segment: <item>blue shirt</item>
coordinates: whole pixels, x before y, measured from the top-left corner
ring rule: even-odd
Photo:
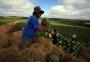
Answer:
[[[33,16],[30,16],[26,24],[26,25],[23,30],[22,34],[22,38],[25,40],[34,39],[36,35],[37,29],[38,29],[40,24],[39,23],[38,18],[37,20],[36,16],[32,15]]]

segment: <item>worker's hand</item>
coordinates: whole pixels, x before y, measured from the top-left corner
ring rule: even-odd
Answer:
[[[40,32],[44,32],[45,31],[45,27],[40,26],[38,30]]]
[[[38,30],[40,33],[42,30],[40,26]]]

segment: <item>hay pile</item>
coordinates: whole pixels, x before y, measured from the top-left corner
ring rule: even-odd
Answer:
[[[13,22],[5,24],[0,26],[0,38],[1,40],[4,36],[5,37],[6,34],[10,34],[16,31],[18,31],[22,29],[23,28],[20,23],[19,24],[16,20],[16,22]]]
[[[13,41],[11,42],[12,41],[8,42],[10,41],[4,41],[1,43],[0,44],[0,45],[4,45],[5,46],[0,46],[0,62],[36,62],[34,61],[46,62],[46,58],[47,54],[52,53],[56,55],[60,58],[61,61],[66,62],[85,62],[85,61],[71,57],[69,53],[68,55],[64,53],[64,51],[60,48],[52,44],[51,40],[47,39],[43,37],[42,37],[35,39],[35,42],[30,45],[29,48],[23,48],[23,45],[19,46],[21,45],[17,43],[18,44],[13,43]],[[21,41],[20,43],[22,43]]]
[[[32,43],[29,48],[21,48],[24,47],[19,45],[21,44],[16,44],[12,42],[14,41],[8,41],[5,39],[4,41],[0,42],[0,62],[8,62],[6,61],[11,62],[33,62],[38,61],[45,62],[46,55],[49,53],[54,53],[60,57],[62,57],[62,56],[64,53],[62,49],[57,47],[58,46],[53,45],[51,41],[50,40],[43,37],[39,38],[38,37],[35,41],[35,43]]]
[[[22,41],[20,37],[21,35],[21,31],[13,32],[8,34],[8,35],[5,33],[9,31],[10,33],[9,29],[6,29],[7,30],[3,31],[2,30],[3,34],[1,33],[0,33],[1,38],[0,39],[0,62],[46,62],[46,58],[47,54],[52,53],[56,55],[60,58],[61,61],[66,62],[86,62],[84,60],[75,58],[76,57],[71,57],[71,55],[70,54],[66,54],[63,50],[63,49],[58,47],[53,44],[51,40],[43,37],[40,37],[34,40],[34,43],[30,43],[32,44],[29,46],[29,48],[24,47],[23,43],[22,45]],[[7,24],[6,27],[8,27]],[[5,29],[5,26],[4,28]],[[11,31],[11,28],[10,29]],[[2,34],[2,37],[1,35]]]
[[[82,47],[80,51],[80,58],[81,58],[87,61],[88,62],[90,62],[90,48]]]
[[[21,47],[23,47],[24,46],[19,46],[19,44],[16,44],[12,43],[13,41],[11,43],[11,45],[6,41],[7,42],[2,44],[6,46],[0,46],[0,62],[36,62],[34,61],[46,62],[46,55],[50,53],[53,53],[59,56],[60,59],[64,62],[82,62],[80,61],[85,62],[82,60],[71,57],[69,54],[65,54],[63,50],[62,49],[57,47],[58,46],[53,45],[51,41],[48,39],[41,37],[37,39],[36,38],[35,43],[32,43],[29,48],[23,48]],[[0,45],[2,45],[1,42]],[[20,48],[21,48],[22,48],[21,50]]]

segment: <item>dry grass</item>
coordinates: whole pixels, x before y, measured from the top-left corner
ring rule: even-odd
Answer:
[[[70,54],[68,54],[68,55],[64,53],[64,51],[60,48],[54,45],[53,45],[51,40],[43,37],[36,38],[34,41],[35,42],[30,44],[32,45],[29,46],[29,48],[24,47],[23,43],[22,45],[22,41],[20,37],[21,35],[21,31],[13,32],[12,32],[7,35],[6,33],[9,31],[10,33],[11,27],[9,30],[8,26],[10,25],[5,25],[3,26],[4,28],[3,27],[2,29],[2,25],[0,30],[5,30],[1,32],[0,33],[0,37],[1,35],[0,40],[0,62],[46,62],[46,55],[50,53],[53,53],[59,56],[59,58],[63,60],[63,62],[80,62],[78,61],[82,62],[80,61],[85,62],[83,60],[77,59],[70,56]],[[6,28],[7,26],[7,29],[4,29]],[[11,25],[12,27],[12,24]]]
[[[59,48],[58,50],[57,47],[54,47],[54,46],[51,41],[45,38],[41,37],[41,38],[36,39],[34,44],[33,42],[29,48],[25,48],[22,50],[18,49],[21,47],[18,46],[19,45],[12,42],[14,41],[2,41],[0,44],[1,45],[0,48],[1,49],[0,53],[0,57],[1,57],[0,61],[1,61],[5,62],[3,61],[8,62],[6,61],[11,62],[9,61],[13,62],[15,59],[15,62],[18,62],[16,61],[21,62],[33,62],[38,61],[45,62],[46,55],[49,53],[53,53],[51,52],[55,53],[58,53],[56,52],[59,51],[58,55],[60,55],[64,53],[62,50],[62,49]],[[55,52],[54,49],[55,49],[57,51]],[[22,47],[24,46],[20,46]]]
[[[1,31],[0,35],[1,33],[0,37],[1,35],[0,44],[0,62],[36,62],[34,61],[38,62],[36,61],[46,62],[45,59],[47,54],[51,52],[55,53],[55,47],[56,48],[56,52],[59,51],[58,55],[59,53],[59,55],[63,54],[63,51],[59,49],[57,49],[57,47],[54,46],[56,45],[53,45],[50,39],[47,39],[43,37],[38,38],[34,40],[35,42],[34,44],[33,42],[29,48],[19,49],[23,47],[22,42],[20,37],[21,35],[21,31],[14,32],[10,32],[13,31],[14,27],[14,25],[10,24],[12,25],[5,25],[0,27],[4,29],[0,29],[3,30],[4,30],[6,31],[3,31],[3,34]],[[5,27],[8,27],[6,30],[5,30]],[[8,26],[11,26],[10,29]],[[13,26],[13,30],[12,28]]]
[[[0,39],[4,39],[2,38],[6,36],[6,34],[9,35],[7,34],[12,34],[13,32],[21,30],[23,27],[17,22],[10,22],[12,23],[8,23],[0,26]]]
[[[90,62],[90,48],[82,47],[80,53],[80,58],[81,58],[87,61],[88,62]]]
[[[4,62],[8,62],[6,61],[11,62],[36,62],[34,61],[46,62],[46,55],[50,53],[53,53],[59,56],[61,60],[62,58],[63,62],[82,62],[80,61],[84,62],[85,62],[85,61],[71,57],[69,53],[68,55],[64,53],[64,51],[60,48],[56,47],[58,46],[53,45],[51,41],[48,39],[41,37],[37,39],[35,39],[35,42],[31,44],[29,48],[25,48],[21,50],[19,46],[17,45],[19,44],[14,44],[10,43],[13,45],[8,45],[8,42],[2,44],[7,45],[6,47],[1,47],[0,50],[0,61]],[[23,47],[22,45],[21,47]]]

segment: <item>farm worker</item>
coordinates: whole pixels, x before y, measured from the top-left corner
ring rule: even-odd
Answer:
[[[51,30],[50,23],[48,19],[47,18],[43,18],[41,22],[41,26],[39,27],[41,27],[41,31],[40,31],[44,37],[52,38],[51,37],[51,33],[50,35]]]
[[[39,20],[39,19],[44,12],[45,11],[41,10],[42,9],[38,6],[36,6],[35,8],[34,6],[34,11],[32,15],[33,16],[30,16],[27,22],[25,27],[24,28],[22,32],[22,39],[25,41],[29,41],[34,39],[36,35],[37,30],[41,29],[38,27],[40,27]]]
[[[40,25],[41,31],[39,32],[45,32],[46,30],[47,28],[48,30],[49,24],[49,23],[47,19],[48,18],[43,18],[41,22],[41,27]]]
[[[55,30],[53,31],[52,32],[52,38],[53,44],[57,44],[58,43],[58,39],[59,33]]]

